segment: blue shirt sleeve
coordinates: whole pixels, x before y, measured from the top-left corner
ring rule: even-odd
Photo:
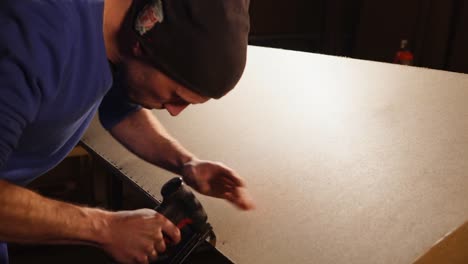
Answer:
[[[9,263],[8,258],[9,260],[8,256],[8,252],[7,245],[6,243],[1,243],[0,241],[0,263]]]
[[[58,27],[45,27],[47,20],[42,18],[48,18],[43,13],[49,9],[55,10],[51,4],[39,3],[33,9],[31,1],[1,1],[0,6],[0,169],[5,165],[9,157],[18,144],[25,128],[37,117],[44,94],[54,94],[54,90],[44,93],[44,87],[48,86],[55,87],[49,84],[57,81],[63,65],[59,61],[60,56],[65,56],[68,52],[66,38],[67,34],[63,27],[64,21],[62,16],[58,15],[54,18],[63,22],[57,23]],[[52,39],[46,36],[56,36]],[[40,19],[33,19],[36,15]]]
[[[18,143],[20,137],[25,126],[34,119],[39,106],[40,90],[36,84],[36,80],[29,74],[26,66],[22,63],[20,59],[3,48],[0,52],[0,143],[0,167],[3,167],[12,151]]]
[[[121,80],[119,72],[115,72],[114,75],[114,81],[112,87],[103,99],[99,108],[99,118],[101,123],[105,129],[109,130],[120,122],[126,117],[130,114],[142,108],[140,105],[131,102],[127,95],[124,84]]]

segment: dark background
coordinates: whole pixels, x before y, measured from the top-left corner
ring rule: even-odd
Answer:
[[[256,45],[281,48],[385,62],[392,62],[402,39],[408,39],[410,50],[415,54],[414,65],[423,67],[468,73],[468,0],[403,0],[383,1],[361,0],[290,0],[286,1],[272,0],[251,0],[250,12],[251,18],[251,28],[250,45]]]

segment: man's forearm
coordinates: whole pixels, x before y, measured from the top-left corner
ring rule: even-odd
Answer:
[[[31,191],[4,181],[0,179],[0,241],[24,243],[72,243],[77,244],[100,245],[106,236],[103,232],[109,213],[102,210],[82,207],[49,199],[41,196]]]
[[[183,164],[191,160],[194,156],[171,136],[149,110],[142,109],[130,115],[111,130],[111,134],[131,151],[136,154],[141,158],[151,163],[159,166],[175,173],[179,174]]]

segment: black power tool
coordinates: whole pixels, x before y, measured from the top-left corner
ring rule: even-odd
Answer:
[[[166,252],[158,257],[158,259],[152,264],[176,264],[183,263],[190,254],[198,249],[202,249],[201,245],[206,241],[214,247],[216,243],[216,237],[211,226],[207,221],[207,215],[201,204],[194,195],[184,183],[180,177],[176,177],[167,182],[162,188],[161,193],[163,197],[162,203],[155,210],[166,217],[178,227],[181,231],[181,241],[176,245],[170,245],[170,241],[166,241],[168,246]]]

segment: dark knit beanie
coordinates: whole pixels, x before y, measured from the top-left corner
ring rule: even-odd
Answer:
[[[248,12],[249,0],[150,0],[136,7],[134,28],[142,48],[149,60],[156,68],[184,86],[201,95],[213,98],[220,98],[232,89],[238,82],[245,68],[249,28],[249,16]]]

